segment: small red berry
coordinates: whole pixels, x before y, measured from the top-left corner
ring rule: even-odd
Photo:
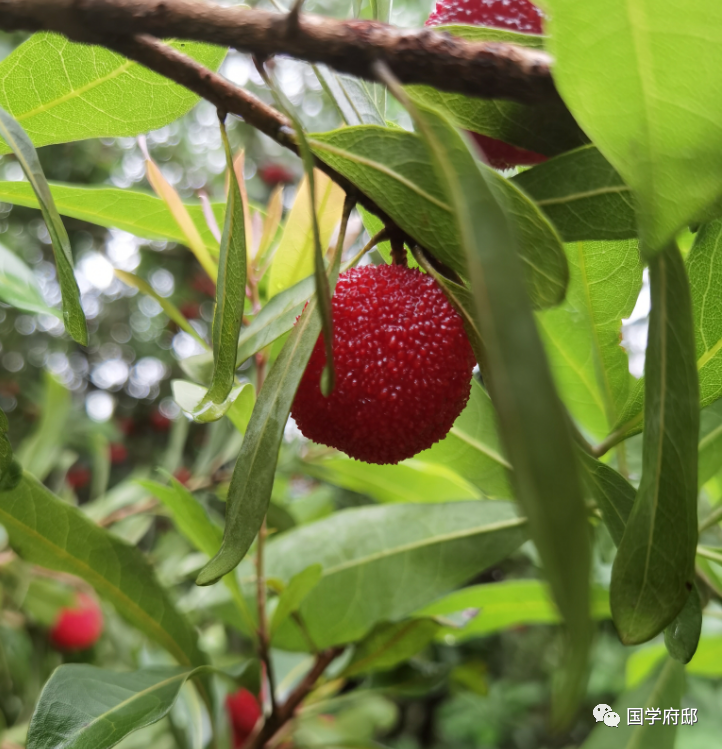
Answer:
[[[150,415],[150,424],[152,429],[157,432],[164,432],[170,430],[171,421],[157,409],[154,409]]]
[[[200,305],[196,302],[185,302],[180,305],[179,310],[187,319],[196,319],[200,317]]]
[[[86,467],[80,464],[76,464],[68,470],[66,477],[66,481],[69,486],[76,490],[84,488],[90,482],[91,476],[90,470]]]
[[[339,449],[351,457],[370,463],[393,464],[417,454],[445,436],[469,398],[474,357],[460,317],[433,279],[417,270],[395,265],[369,266],[349,270],[340,276],[332,302],[334,330],[333,348],[336,377],[335,390],[326,398],[320,391],[320,378],[326,362],[323,340],[319,337],[293,403],[292,414],[301,432],[309,439]]]
[[[180,483],[186,486],[192,477],[192,473],[187,467],[183,466],[175,471],[173,475]]]
[[[260,168],[259,175],[264,182],[270,186],[275,186],[279,184],[289,184],[295,182],[295,175],[283,166],[278,164],[270,164]]]
[[[216,287],[214,282],[208,275],[203,272],[198,272],[193,277],[191,281],[191,287],[195,290],[201,293],[207,294],[208,296],[215,297],[216,291]]]
[[[50,640],[57,649],[67,651],[87,649],[94,645],[99,638],[103,630],[103,617],[102,612],[96,600],[88,595],[79,592],[75,607],[65,607],[61,609],[55,623],[50,632]]]
[[[230,718],[234,737],[234,749],[240,749],[252,732],[262,713],[258,700],[252,693],[242,687],[236,692],[227,696],[226,701],[226,708]]]
[[[495,28],[501,28],[523,33],[534,34],[542,34],[542,11],[527,0],[439,0],[426,22],[426,26],[435,26],[443,24],[477,25]],[[546,156],[514,146],[481,134],[472,133],[488,163],[494,168],[504,169],[522,165],[534,165],[547,160]]]
[[[121,443],[111,443],[109,446],[110,460],[111,464],[115,465],[120,464],[126,461],[128,457],[128,449]]]

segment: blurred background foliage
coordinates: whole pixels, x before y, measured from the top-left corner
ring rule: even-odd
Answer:
[[[202,631],[202,646],[228,667],[241,668],[251,646],[217,609],[196,595],[192,580],[205,560],[173,526],[164,508],[137,480],[159,479],[158,466],[184,482],[219,520],[222,516],[224,494],[242,437],[226,419],[207,425],[188,422],[171,395],[171,379],[185,377],[180,363],[204,349],[166,316],[159,302],[120,281],[113,269],[134,273],[182,311],[198,335],[208,341],[213,313],[213,287],[188,249],[168,241],[152,241],[74,219],[64,219],[76,258],[77,275],[92,342],[86,350],[65,336],[59,318],[48,311],[32,313],[0,302],[0,407],[9,415],[11,440],[21,462],[67,502],[80,505],[97,522],[149,553],[161,579]],[[411,660],[374,676],[352,678],[339,696],[306,711],[294,740],[297,746],[385,746],[400,749],[531,749],[581,745],[592,726],[590,709],[599,702],[611,703],[625,688],[636,649],[623,649],[609,621],[601,623],[583,718],[561,737],[547,734],[550,681],[557,661],[553,610],[540,586],[536,624],[518,622],[490,604],[488,630],[477,635],[447,628]],[[56,666],[73,658],[120,671],[162,661],[163,655],[105,606],[105,633],[92,651],[65,657],[51,648],[46,634],[60,607],[68,604],[79,582],[20,562],[10,551],[0,527],[0,723],[2,749],[20,746],[40,689]],[[304,442],[291,423],[286,430],[268,524],[279,532],[324,517],[341,508],[375,503],[476,498],[479,490],[443,467],[414,460],[394,474],[339,459],[323,461],[324,450]],[[202,101],[180,120],[147,135],[147,147],[163,175],[184,200],[224,201],[224,156],[214,108]],[[45,146],[38,151],[48,180],[84,185],[105,185],[150,191],[142,147],[134,137]],[[0,203],[0,287],[20,260],[27,288],[3,290],[36,299],[39,307],[58,307],[60,296],[47,230],[37,210]],[[240,121],[231,118],[228,131],[235,150],[245,152],[243,173],[258,232],[273,189],[281,184],[285,217],[293,204],[303,168],[298,159]],[[340,117],[309,65],[279,58],[272,63],[275,77],[311,132],[338,127]],[[715,746],[722,729],[722,681],[691,674],[685,705],[699,708],[699,724],[680,730],[677,747],[687,749]],[[124,740],[122,747],[193,747],[194,692],[187,687],[169,718]],[[528,543],[512,557],[470,583],[476,586],[537,578],[535,553]],[[221,73],[269,102],[273,100],[248,57],[230,52]],[[640,375],[648,303],[646,287],[624,333],[633,372]],[[430,11],[429,1],[395,0],[391,21],[400,26],[421,26]],[[613,545],[600,524],[595,576],[599,584],[608,583]],[[278,651],[273,655],[282,687],[307,656]],[[347,16],[347,3],[307,0],[305,10],[328,15]],[[12,155],[0,157],[0,180],[19,181],[24,176]],[[0,57],[4,57],[25,39],[20,35],[0,35]],[[408,117],[390,100],[387,118],[409,128]],[[239,374],[255,384],[256,362],[248,359]],[[367,238],[355,216],[356,250]],[[714,478],[709,487],[711,501],[718,501],[722,490]]]

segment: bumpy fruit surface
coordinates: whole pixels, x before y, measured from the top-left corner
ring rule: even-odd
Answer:
[[[50,632],[50,639],[53,645],[60,650],[68,651],[83,650],[92,647],[99,638],[103,630],[103,619],[102,612],[98,604],[92,597],[82,593],[77,596],[76,606],[70,607],[63,607],[60,611],[55,623]]]
[[[446,435],[468,400],[474,359],[461,319],[433,279],[417,270],[394,265],[369,266],[348,270],[339,279],[332,302],[334,331],[333,346],[336,377],[335,390],[326,398],[320,391],[320,380],[326,361],[323,339],[319,337],[295,398],[292,414],[301,432],[312,441],[339,449],[351,457],[370,463],[393,464],[410,457],[429,447]]]
[[[226,708],[230,717],[234,741],[234,749],[240,749],[249,737],[261,715],[261,708],[255,696],[246,689],[241,688],[236,692],[226,697]]]
[[[506,29],[521,33],[542,34],[542,15],[540,10],[527,0],[439,0],[426,23],[427,27],[446,24],[475,25]],[[511,145],[484,135],[471,133],[487,160],[493,168],[504,169],[522,165],[531,165],[543,162],[547,157],[531,151]]]

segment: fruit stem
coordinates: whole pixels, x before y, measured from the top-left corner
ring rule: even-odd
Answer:
[[[391,255],[393,264],[408,268],[407,253],[404,243],[403,236],[396,231],[390,231]]]

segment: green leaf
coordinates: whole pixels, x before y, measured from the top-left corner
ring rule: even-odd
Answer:
[[[0,300],[18,309],[33,313],[49,314],[61,318],[60,312],[46,305],[36,278],[31,269],[14,253],[0,244]]]
[[[554,158],[514,176],[511,181],[536,202],[566,242],[589,240],[618,240],[635,238],[637,234],[635,207],[631,191],[616,171],[595,146],[588,145]]]
[[[166,240],[184,244],[187,240],[164,201],[157,197],[140,191],[105,187],[80,187],[51,182],[49,186],[58,210],[63,215],[106,227],[114,227],[144,238]],[[0,182],[0,201],[38,209],[39,204],[31,186],[24,182]],[[197,204],[183,204],[197,227],[207,250],[213,255],[218,254],[218,244],[213,237],[204,220],[201,206]],[[212,209],[217,218],[222,216],[225,208],[223,203],[212,203]]]
[[[324,65],[314,65],[314,71],[322,85],[335,105],[346,124],[352,126],[366,124],[385,126],[385,122],[376,102],[370,92],[366,81],[350,76],[336,73]]]
[[[48,33],[37,33],[16,49],[0,63],[0,104],[13,114],[25,129],[36,146],[100,137],[133,136],[163,127],[185,114],[199,100],[195,94],[144,67],[102,47],[72,43],[60,35]],[[224,48],[191,42],[171,42],[172,46],[191,56],[204,66],[217,69],[227,52]],[[10,150],[0,145],[0,153]]]
[[[226,413],[227,416],[239,433],[245,434],[250,420],[255,403],[255,388],[249,383],[244,383],[241,387],[238,397],[234,399],[230,407]]]
[[[645,433],[642,480],[613,567],[611,585],[611,603],[614,620],[622,641],[628,644],[643,642],[656,635],[676,617],[690,594],[694,580],[694,562],[697,539],[697,444],[699,429],[699,394],[694,352],[694,338],[690,293],[684,264],[675,244],[650,262],[651,308],[646,364]]]
[[[111,603],[129,622],[167,650],[182,666],[203,666],[207,660],[198,646],[195,629],[174,607],[167,592],[158,582],[152,568],[140,550],[127,544],[89,520],[82,512],[57,498],[32,477],[27,474],[13,491],[0,492],[0,521],[9,534],[11,545],[24,560],[53,570],[77,575],[90,584],[100,596]]]
[[[487,349],[491,393],[499,418],[499,426],[512,466],[515,492],[529,520],[530,534],[537,548],[556,601],[566,623],[569,647],[563,681],[554,709],[556,721],[568,721],[573,714],[585,680],[593,627],[589,615],[590,542],[586,510],[581,490],[569,420],[556,392],[523,282],[517,247],[515,206],[501,199],[491,186],[490,171],[476,162],[461,135],[433,110],[425,109],[411,114],[430,145],[437,177],[447,184],[467,258],[477,307],[477,322]]]
[[[303,602],[300,611],[309,633],[318,649],[355,641],[365,636],[380,621],[397,621],[460,585],[512,553],[526,538],[525,520],[518,517],[514,504],[500,500],[433,504],[410,504],[371,506],[341,511],[314,523],[297,527],[269,541],[266,547],[266,576],[286,581],[314,563],[323,567],[323,578]],[[306,650],[306,641],[291,621],[278,630],[275,645],[281,649]],[[253,578],[255,573],[249,561],[240,569],[245,578]]]
[[[700,597],[696,586],[694,586],[684,606],[678,616],[665,630],[664,636],[666,648],[672,657],[684,664],[689,663],[697,649],[700,637],[702,624],[702,611]]]
[[[400,130],[370,126],[359,126],[313,135],[308,139],[315,154],[358,186],[360,190],[380,205],[400,227],[447,265],[462,275],[466,274],[466,262],[453,211],[443,184],[435,176],[430,155],[422,140],[415,134]],[[559,237],[539,209],[519,190],[495,171],[481,166],[490,182],[490,188],[496,199],[506,200],[515,218],[515,229],[524,266],[524,275],[529,293],[535,306],[541,308],[559,303],[563,299],[568,279],[568,269]]]
[[[323,570],[320,564],[313,564],[292,577],[280,596],[270,624],[270,634],[272,638],[278,629],[293,613],[297,612],[304,600],[319,583],[322,577]]]
[[[488,393],[476,380],[472,380],[470,400],[444,439],[418,455],[415,459],[445,466],[458,474],[482,491],[488,497],[510,498],[512,496],[507,473],[511,467],[505,456],[499,440],[496,423],[496,416]]]
[[[445,465],[411,459],[396,465],[380,465],[368,464],[342,457],[335,457],[319,461],[304,463],[304,472],[324,481],[359,493],[366,494],[383,503],[416,502],[438,502],[480,498],[478,490]]]
[[[411,658],[428,645],[442,628],[441,624],[433,619],[424,617],[395,623],[383,622],[379,624],[355,647],[353,657],[340,676],[346,678],[373,671],[386,671]]]
[[[199,407],[218,406],[225,402],[234,386],[236,363],[236,349],[242,323],[246,292],[246,267],[247,263],[246,230],[244,215],[244,204],[234,167],[233,158],[224,122],[220,126],[228,168],[229,184],[224,226],[221,238],[218,271],[216,283],[216,302],[212,330],[212,340],[214,367],[208,391]]]
[[[698,469],[698,487],[703,486],[722,469],[722,401],[718,401],[700,412],[700,439],[698,447],[699,452]]]
[[[459,642],[469,639],[488,635],[522,625],[543,624],[554,624],[561,621],[558,611],[554,604],[548,585],[536,580],[509,580],[504,582],[471,586],[453,592],[414,613],[419,616],[446,617],[469,610],[478,610],[478,614],[460,629],[444,628],[439,636],[451,636]],[[592,616],[601,620],[611,618],[608,591],[596,585],[592,590]]]
[[[692,9],[676,0],[610,0],[606,2],[580,3],[576,0],[547,0],[548,12],[549,50],[554,58],[553,78],[567,106],[585,131],[635,192],[639,214],[640,236],[645,254],[661,251],[687,222],[701,220],[722,194],[722,100],[709,93],[722,87],[722,6],[715,0],[700,0]]]
[[[571,413],[587,432],[599,440],[607,435],[615,424],[626,402],[632,378],[628,370],[628,358],[620,343],[622,319],[630,316],[642,286],[642,267],[636,241],[613,242],[579,242],[565,246],[570,269],[570,281],[565,302],[558,307],[538,313],[537,319],[558,389]]]
[[[613,709],[621,718],[619,725],[613,730],[602,722],[598,723],[584,744],[582,749],[674,749],[677,729],[675,725],[663,725],[662,720],[651,723],[646,720],[646,709],[661,709],[660,718],[665,709],[680,709],[685,683],[684,667],[677,660],[667,659],[657,675],[633,691],[624,693],[613,705]],[[642,709],[643,725],[627,725],[627,708]]]
[[[0,134],[15,155],[36,196],[51,239],[63,304],[63,318],[66,330],[74,340],[86,346],[88,342],[87,326],[84,313],[81,305],[80,294],[74,274],[72,251],[68,236],[54,203],[53,198],[34,147],[24,130],[10,114],[0,107]]]
[[[193,669],[157,666],[131,672],[114,672],[86,664],[67,664],[55,670],[43,688],[28,730],[27,749],[110,749],[132,732],[156,722],[168,714],[187,680],[208,669],[203,667]]]
[[[698,676],[717,679],[722,675],[722,637],[716,636],[707,636],[700,639],[696,653],[685,669],[688,674]],[[665,644],[652,644],[634,651],[627,661],[626,670],[626,681],[628,688],[633,688],[645,679],[654,668],[666,655]]]

